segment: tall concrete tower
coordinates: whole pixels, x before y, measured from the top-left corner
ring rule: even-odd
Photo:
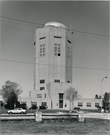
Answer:
[[[60,23],[54,22],[50,22],[45,24],[41,27],[36,29],[35,40],[34,45],[35,53],[34,58],[35,62],[34,79],[34,89],[38,90],[42,90],[47,89],[47,84],[51,82],[64,83],[72,83],[72,49],[71,34],[69,30],[68,30],[66,26]]]

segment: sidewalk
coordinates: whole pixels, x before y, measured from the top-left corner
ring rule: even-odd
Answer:
[[[87,118],[95,118],[106,119],[110,120],[110,113],[84,113],[84,117]]]

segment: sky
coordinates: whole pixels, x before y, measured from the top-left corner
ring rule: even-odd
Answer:
[[[101,82],[102,84],[102,94],[110,91],[110,78],[109,80],[110,70],[110,41],[109,43],[110,35],[110,30],[109,21],[110,23],[109,14],[109,8],[110,2],[108,1],[74,1],[1,1],[0,4],[0,65],[0,90],[6,81],[8,80],[19,83],[23,91],[21,95],[23,97],[29,96],[29,91],[33,90],[34,78],[34,68],[33,64],[34,60],[34,39],[35,31],[39,26],[48,22],[58,22],[63,24],[74,32],[72,36],[72,54],[73,58],[72,63],[73,75],[72,73],[73,79],[73,87],[75,87],[79,94],[84,98],[94,98],[96,94],[101,95]],[[106,75],[108,77],[101,81]]]

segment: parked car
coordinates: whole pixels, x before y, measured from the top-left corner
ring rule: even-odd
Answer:
[[[7,113],[10,114],[25,114],[26,112],[26,110],[21,108],[16,108],[12,110],[8,110]]]

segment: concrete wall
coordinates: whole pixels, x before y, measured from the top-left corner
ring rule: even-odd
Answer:
[[[97,107],[95,107],[95,103],[96,103],[100,104],[98,105],[101,106],[101,99],[90,99],[86,98],[84,99],[79,99],[74,102],[73,106],[76,107],[80,107],[82,109],[97,109]],[[78,103],[82,103],[82,106],[78,106]],[[90,105],[92,106],[89,106]]]
[[[34,72],[34,90],[30,91],[29,96],[30,97],[25,98],[21,98],[20,101],[26,101],[28,106],[31,106],[32,102],[36,102],[37,106],[41,106],[42,102],[47,102],[47,105],[49,109],[59,109],[59,94],[64,94],[65,90],[69,88],[70,86],[73,87],[72,74],[72,47],[72,41],[71,34],[66,28],[66,27],[61,24],[57,23],[50,23],[53,25],[45,25],[40,28],[36,29],[35,39],[34,48],[34,59],[35,65]],[[101,104],[101,100],[87,99],[80,99],[75,101],[72,103],[72,107],[78,107],[78,106],[83,109],[96,109],[95,104],[95,103],[99,103],[99,105]],[[63,97],[63,108],[61,109],[69,109],[70,107],[69,101],[66,100],[64,96]],[[57,47],[59,46],[58,44],[60,44],[60,55],[55,55],[55,43],[57,43]],[[60,80],[60,83],[54,83],[55,79]],[[40,80],[45,80],[45,82],[40,84]],[[40,90],[41,87],[44,87],[44,90]],[[45,50],[44,52],[42,51]],[[88,107],[87,105],[88,102]]]
[[[46,102],[48,107],[48,109],[66,109],[69,110],[70,108],[70,103],[69,101],[65,99],[65,95],[64,94],[67,89],[69,89],[69,87],[73,87],[71,83],[52,83],[54,82],[47,84],[47,89],[43,90],[34,90],[30,91],[30,97],[19,98],[19,101],[22,102],[27,102],[27,106],[30,107],[33,102],[37,102],[36,103],[37,106],[41,106],[42,104],[42,102]],[[78,99],[72,102],[71,106],[72,108],[76,107],[80,107],[82,109],[97,109],[96,104],[100,106],[101,106],[101,99],[86,99],[88,98],[84,99],[80,98],[81,99]],[[59,94],[63,94],[63,107],[61,108],[59,106]]]
[[[47,84],[54,81],[56,79],[60,80],[60,82],[64,82],[64,83],[68,81],[72,82],[72,57],[69,59],[67,58],[68,54],[67,49],[69,42],[68,44],[68,40],[71,40],[69,31],[68,31],[65,29],[58,28],[54,27],[50,26],[52,27],[45,27],[36,29],[35,41],[36,43],[35,47],[36,59],[35,57],[36,61],[35,73],[36,77],[34,77],[36,84],[36,90],[39,90],[41,86],[42,87],[46,87],[44,88],[47,89]],[[55,53],[54,51],[55,43],[60,44],[60,56],[55,56],[54,53]],[[45,44],[45,56],[40,57],[40,45],[42,45]],[[40,79],[41,80],[44,79],[45,81],[45,83],[43,84],[40,83]],[[54,38],[54,36],[60,37],[62,38]],[[42,38],[44,39],[39,39]],[[70,49],[71,51],[71,48]]]

